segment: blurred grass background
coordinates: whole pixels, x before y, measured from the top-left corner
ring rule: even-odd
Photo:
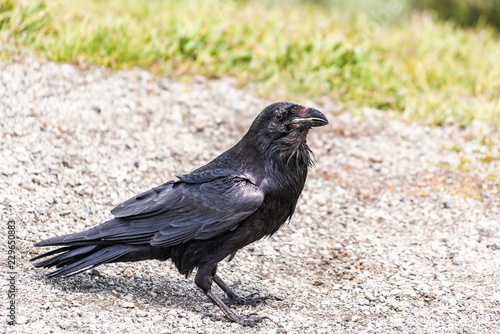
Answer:
[[[475,119],[486,121],[498,129],[500,125],[500,47],[499,39],[500,1],[466,0],[352,0],[289,0],[277,2],[261,0],[174,1],[170,0],[98,0],[88,1],[66,0],[0,0],[0,58],[7,62],[24,48],[50,60],[80,64],[91,63],[116,69],[140,67],[159,75],[186,79],[195,74],[211,77],[233,76],[243,85],[251,82],[258,94],[277,100],[287,99],[299,102],[309,99],[333,98],[341,109],[358,110],[364,107],[378,108],[398,117],[439,125],[451,123],[466,126]]]

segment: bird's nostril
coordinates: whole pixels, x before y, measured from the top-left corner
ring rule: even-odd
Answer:
[[[308,114],[310,110],[310,108],[302,106],[303,107],[299,108],[297,115],[302,117]]]

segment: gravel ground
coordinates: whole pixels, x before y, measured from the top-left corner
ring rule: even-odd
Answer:
[[[386,119],[381,113],[366,108],[363,118],[335,111],[333,103],[318,107],[327,113],[331,125],[310,132],[309,143],[316,155],[316,167],[312,170],[292,221],[271,238],[250,245],[231,262],[221,262],[220,275],[241,294],[258,293],[275,297],[264,306],[236,308],[239,314],[254,312],[271,318],[253,329],[200,317],[204,313],[219,312],[194,285],[193,278],[184,279],[169,262],[152,261],[102,266],[91,272],[64,279],[47,279],[45,270],[33,268],[28,259],[42,251],[32,245],[47,237],[84,230],[111,218],[109,210],[130,197],[204,164],[231,146],[241,137],[259,111],[271,102],[237,89],[231,80],[212,81],[200,77],[187,84],[153,77],[140,70],[113,72],[102,69],[79,70],[73,66],[26,59],[12,64],[0,64],[0,205],[2,222],[15,221],[17,240],[16,285],[17,325],[7,326],[7,284],[2,284],[1,322],[5,333],[132,333],[336,333],[500,333],[500,301],[500,142],[489,127],[477,122],[465,130],[450,127],[429,128]],[[2,261],[2,279],[8,276],[6,261]],[[7,255],[6,244],[2,242],[2,255]]]

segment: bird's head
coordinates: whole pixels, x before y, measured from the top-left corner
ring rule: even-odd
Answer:
[[[247,134],[243,137],[238,146],[243,145],[241,150],[242,154],[248,153],[247,145],[252,145],[265,161],[274,163],[278,161],[284,161],[284,165],[290,166],[292,163],[296,166],[312,165],[311,152],[306,142],[306,137],[309,130],[313,127],[328,125],[328,121],[324,114],[315,109],[287,102],[279,102],[270,105],[263,110],[257,117],[252,124]]]
[[[273,140],[288,139],[296,138],[297,136],[304,137],[307,132],[310,128],[327,125],[328,121],[324,114],[317,110],[292,103],[286,102],[279,102],[270,105],[263,110],[254,121],[249,131],[251,133],[258,133],[259,135]]]

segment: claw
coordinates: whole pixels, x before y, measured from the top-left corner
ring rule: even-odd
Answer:
[[[252,316],[256,316],[258,314],[254,313],[252,313],[244,316],[239,316],[237,321],[236,322],[244,326],[247,326],[252,327],[258,324],[264,320],[267,319],[267,320],[271,320],[268,316],[252,318]]]
[[[229,319],[228,317],[224,316],[220,316],[215,314],[209,313],[202,315],[202,319],[206,318],[210,318],[214,321],[232,321],[241,325],[246,326],[252,327],[256,325],[264,320],[271,320],[270,318],[266,316],[262,317],[252,318],[252,316],[257,316],[257,313],[252,313],[242,316],[237,316],[233,319]]]
[[[249,305],[254,306],[260,303],[266,304],[266,300],[273,299],[272,297],[268,296],[257,298],[253,298],[259,294],[255,293],[249,295],[245,297],[241,297],[230,288],[218,275],[214,275],[213,278],[214,282],[224,291],[229,298],[222,300],[227,305]]]
[[[256,325],[264,320],[271,320],[269,317],[265,316],[263,317],[252,319],[241,319],[242,322],[239,322],[241,325],[246,326],[252,327]]]
[[[258,295],[258,293],[254,293],[245,297],[241,297],[237,296],[233,298],[223,299],[223,302],[227,305],[249,305],[254,306],[260,303],[266,304],[266,301],[269,300],[274,299],[270,296],[266,296],[254,298],[254,297]]]
[[[212,302],[218,306],[224,313],[224,318],[210,313],[202,315],[202,318],[209,317],[215,320],[226,320],[237,323],[244,326],[248,326],[252,327],[266,319],[271,320],[269,317],[260,317],[252,318],[252,316],[256,316],[258,314],[253,313],[243,316],[236,315],[222,300],[211,292],[207,292],[206,294]]]
[[[201,319],[207,318],[207,317],[212,319],[214,321],[222,321],[227,320],[227,318],[222,316],[211,313],[206,313],[201,316]]]

